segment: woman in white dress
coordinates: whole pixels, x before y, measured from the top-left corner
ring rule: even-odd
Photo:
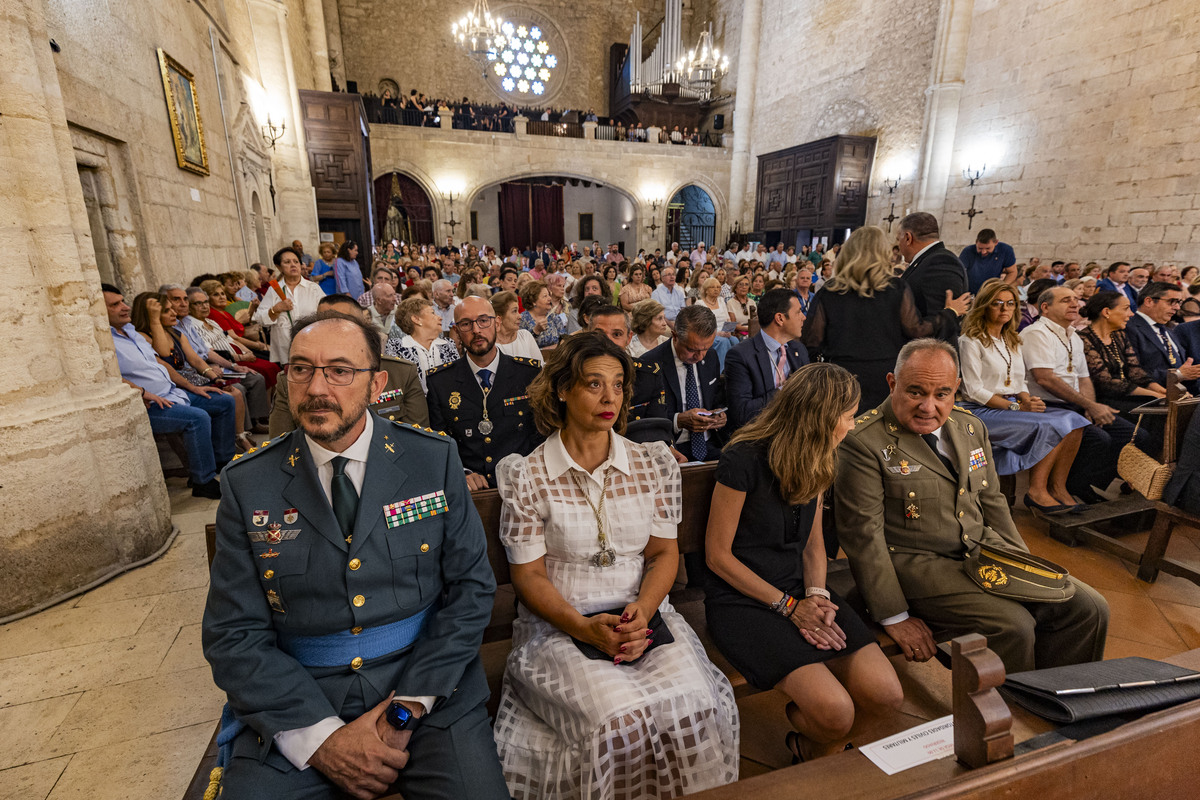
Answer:
[[[418,377],[423,391],[427,391],[426,374],[429,370],[457,360],[460,356],[457,347],[447,339],[442,338],[442,320],[433,307],[433,303],[421,295],[415,295],[403,301],[396,310],[394,323],[383,349],[383,354],[405,359],[417,365],[419,369]]]
[[[531,359],[540,362],[543,356],[536,340],[531,332],[521,326],[521,314],[517,295],[512,292],[501,292],[489,298],[496,315],[497,334],[496,339],[497,348],[506,355]]]
[[[528,456],[511,455],[497,465],[497,484],[503,503],[500,534],[510,562],[513,584],[520,600],[494,733],[509,789],[516,798],[599,798],[615,800],[675,797],[737,780],[739,719],[731,687],[667,597],[679,564],[675,529],[681,517],[681,479],[678,465],[663,443],[638,444],[622,438],[635,376],[632,360],[602,333],[584,332],[565,338],[528,390],[536,424],[549,438]]]
[[[290,346],[292,322],[316,312],[318,303],[325,295],[318,285],[303,278],[299,254],[292,247],[283,247],[273,255],[273,263],[281,271],[283,280],[277,284],[283,293],[283,298],[273,287],[268,288],[254,316],[254,320],[270,330],[270,361],[281,364],[286,363]]]

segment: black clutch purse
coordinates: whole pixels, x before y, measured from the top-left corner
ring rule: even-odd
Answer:
[[[660,612],[656,610],[649,623],[649,627],[653,632],[651,644],[643,651],[643,655],[660,646],[673,643],[674,639]],[[589,659],[611,661],[613,657],[608,655],[592,645],[572,637],[572,640],[578,649]],[[592,617],[602,614],[610,614],[619,616],[623,613],[625,606],[613,609],[600,611],[585,616]],[[620,665],[630,665],[639,662],[640,658],[636,661],[628,662],[622,661]]]

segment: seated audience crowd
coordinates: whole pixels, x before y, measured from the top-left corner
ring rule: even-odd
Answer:
[[[1074,578],[1066,603],[1024,602],[990,593],[962,568],[982,544],[1024,551],[1000,478],[1028,471],[1025,506],[1043,516],[1070,514],[1112,495],[1119,449],[1134,439],[1139,405],[1164,399],[1171,380],[1196,393],[1200,370],[1200,321],[1194,268],[1018,261],[1012,248],[987,229],[958,257],[942,243],[936,217],[916,212],[901,219],[895,237],[868,225],[831,248],[740,243],[625,254],[616,245],[539,243],[503,257],[492,246],[388,242],[375,253],[350,241],[322,243],[315,259],[297,242],[243,273],[207,274],[127,298],[117,286],[102,287],[122,379],[141,394],[154,433],[182,435],[193,495],[221,499],[218,553],[205,624],[206,653],[229,700],[230,796],[250,796],[274,776],[258,771],[264,757],[298,786],[370,796],[445,776],[483,797],[670,797],[737,780],[740,725],[731,687],[668,596],[684,560],[690,586],[703,587],[707,629],[715,648],[754,686],[787,694],[788,746],[797,762],[843,749],[857,718],[897,710],[904,692],[874,633],[881,625],[909,661],[927,661],[947,636],[978,631],[1011,672],[1095,660],[1103,655],[1108,611],[1102,595]],[[489,729],[478,688],[478,647],[495,587],[468,492],[496,488],[502,505],[499,533],[519,603],[495,726]],[[675,536],[683,501],[681,463],[716,462],[704,558],[681,559]],[[343,590],[337,613],[323,618],[299,590],[299,573],[346,564],[352,572],[330,573]],[[295,708],[281,712],[278,686],[251,696],[246,670],[269,666],[314,687]],[[387,600],[368,617],[357,611],[375,595],[346,590],[381,545]],[[827,587],[825,565],[843,549],[864,604],[856,607]],[[304,478],[304,495],[283,494],[290,509],[268,512],[275,464]],[[277,525],[255,536],[277,513],[287,526],[341,526],[308,540],[303,560]],[[363,658],[322,660],[376,627],[389,633],[362,637]],[[1143,424],[1135,441],[1151,454],[1161,446],[1161,432]],[[452,735],[472,760],[470,776],[451,763]],[[256,660],[237,650],[246,625],[254,628]],[[256,447],[252,435],[268,432],[287,444]],[[410,757],[430,767],[404,778]],[[418,98],[382,108],[424,109]],[[233,577],[263,589],[251,596]]]

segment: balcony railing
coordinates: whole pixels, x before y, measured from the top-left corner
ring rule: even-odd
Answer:
[[[555,122],[532,120],[527,123],[527,132],[532,135],[584,139],[583,125],[577,123]]]

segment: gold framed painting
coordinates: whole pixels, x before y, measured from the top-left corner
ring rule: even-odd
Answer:
[[[178,168],[206,176],[210,174],[206,146],[193,75],[178,62],[158,47],[157,52]]]

